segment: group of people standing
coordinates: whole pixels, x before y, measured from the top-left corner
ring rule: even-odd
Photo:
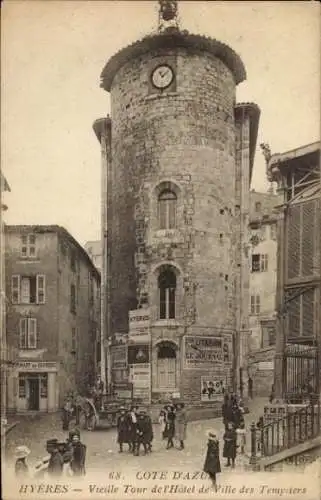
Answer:
[[[57,478],[65,474],[71,476],[81,476],[85,475],[86,447],[80,440],[80,433],[78,429],[71,430],[66,441],[60,441],[57,439],[51,439],[46,441],[46,450],[49,456],[43,459],[35,468],[35,477],[40,478],[46,474],[50,477]],[[16,460],[15,465],[15,474],[17,478],[27,478],[30,474],[30,470],[27,461],[30,451],[27,446],[18,446],[15,455]]]
[[[167,440],[167,444],[166,449],[174,448],[174,437],[179,443],[179,449],[182,450],[184,449],[184,441],[186,440],[187,420],[187,416],[184,402],[173,404],[172,403],[167,405],[161,410],[159,418],[159,423],[161,424],[162,438]]]
[[[152,452],[152,443],[154,435],[151,417],[149,416],[144,408],[139,409],[137,406],[132,406],[128,412],[124,407],[120,407],[120,415],[117,422],[117,441],[119,445],[119,453],[123,452],[123,445],[128,443],[128,451],[138,456],[140,452],[140,447],[142,446],[145,454]],[[159,417],[159,422],[161,426],[162,439],[167,440],[166,450],[174,447],[174,439],[178,440],[180,450],[184,449],[184,442],[186,438],[187,417],[184,403],[180,403],[174,404],[170,403],[161,410]]]
[[[117,421],[117,441],[119,445],[119,452],[122,453],[124,444],[128,444],[129,452],[133,453],[133,455],[138,456],[140,452],[140,447],[143,446],[144,452],[146,454],[152,452],[152,443],[154,435],[151,418],[143,407],[140,410],[138,406],[132,406],[128,412],[124,407],[120,407],[120,414]]]

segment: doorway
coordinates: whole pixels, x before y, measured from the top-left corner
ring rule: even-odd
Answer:
[[[175,346],[170,342],[162,342],[158,345],[157,360],[157,384],[159,389],[168,390],[172,390],[177,387],[176,372],[177,364],[176,355],[176,351]]]
[[[38,411],[39,409],[39,379],[38,377],[36,378],[30,378],[28,379],[29,387],[28,409],[34,411]]]

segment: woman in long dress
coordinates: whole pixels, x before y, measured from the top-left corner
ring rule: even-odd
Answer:
[[[219,454],[219,442],[217,437],[217,433],[214,429],[207,432],[207,438],[208,436],[207,451],[204,466],[203,468],[204,472],[208,474],[212,482],[215,491],[217,491],[217,487],[216,478],[217,474],[221,472],[221,468]]]
[[[180,445],[180,450],[184,450],[184,442],[186,439],[187,420],[187,416],[184,403],[178,403],[176,407],[175,429],[175,436],[178,441],[179,441]]]

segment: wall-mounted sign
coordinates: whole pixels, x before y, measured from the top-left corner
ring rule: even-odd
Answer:
[[[145,402],[150,402],[151,392],[151,376],[150,363],[144,364],[134,365],[130,366],[129,374],[129,378],[133,385],[133,397],[142,399]]]
[[[149,309],[139,309],[135,310],[129,311],[129,340],[136,342],[150,342],[150,313]]]
[[[219,401],[223,401],[224,395],[226,391],[227,387],[227,381],[226,377],[222,372],[221,376],[209,377],[201,377],[201,401],[204,402]]]
[[[223,346],[223,338],[219,337],[187,336],[183,338],[184,360],[185,368],[192,369],[197,369],[212,368],[215,366],[223,366],[224,361]]]
[[[111,365],[112,369],[126,369],[127,367],[127,346],[125,345],[118,345],[116,346],[112,346],[111,349]]]
[[[137,344],[133,345],[128,345],[128,365],[143,364],[149,363],[150,361],[150,349],[149,344]]]
[[[57,369],[57,363],[48,361],[49,362],[40,361],[42,362],[24,361],[20,361],[15,363],[15,367],[20,370],[29,371],[36,371],[34,370],[46,371],[50,370],[51,371],[56,371]]]

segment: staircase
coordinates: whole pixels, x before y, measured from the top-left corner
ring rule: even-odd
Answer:
[[[296,466],[303,467],[317,459],[320,455],[321,451],[321,405],[319,400],[316,404],[312,399],[311,402],[293,411],[288,410],[286,415],[271,422],[264,424],[260,430],[253,423],[251,429],[251,453],[250,460],[253,470],[272,470],[283,469],[287,466]]]

